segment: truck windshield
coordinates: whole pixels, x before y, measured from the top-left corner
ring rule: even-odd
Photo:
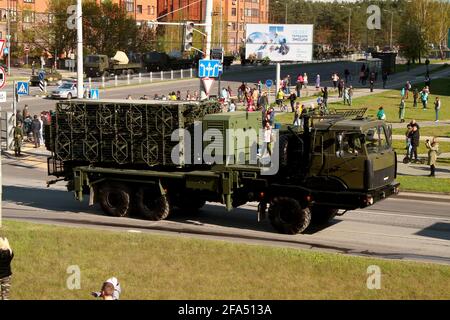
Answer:
[[[87,56],[85,60],[86,63],[98,63],[99,61],[99,56]]]
[[[384,126],[378,126],[368,129],[365,133],[365,143],[367,150],[368,154],[373,154],[386,151],[390,148],[390,146]]]

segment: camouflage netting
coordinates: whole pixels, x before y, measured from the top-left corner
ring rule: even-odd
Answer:
[[[55,160],[64,162],[68,161],[87,162],[93,164],[104,163],[124,165],[128,164],[167,165],[174,165],[171,160],[171,151],[179,143],[170,139],[173,131],[179,128],[186,128],[192,132],[194,121],[201,121],[206,114],[217,113],[221,111],[220,104],[216,102],[207,102],[203,103],[189,102],[141,101],[137,102],[123,101],[74,101],[57,103],[56,112],[52,117],[51,127],[46,128],[46,145],[48,150],[53,152]]]

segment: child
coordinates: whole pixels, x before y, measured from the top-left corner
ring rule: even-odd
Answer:
[[[112,277],[104,282],[103,284],[100,292],[92,292],[93,297],[100,297],[104,300],[119,300],[119,296],[121,292],[121,289],[120,284],[117,279],[118,278]]]
[[[10,290],[12,273],[11,270],[11,262],[14,256],[14,254],[10,246],[7,238],[0,237],[0,300],[9,300],[9,294]]]

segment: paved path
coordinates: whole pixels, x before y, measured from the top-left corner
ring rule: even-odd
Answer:
[[[428,176],[430,173],[430,167],[427,163],[428,154],[420,154],[418,159],[422,159],[423,163],[414,163],[404,164],[402,161],[405,155],[398,155],[398,175],[411,176]],[[436,168],[436,178],[450,178],[450,166],[443,166],[438,164]],[[438,158],[450,158],[450,153],[442,153]]]

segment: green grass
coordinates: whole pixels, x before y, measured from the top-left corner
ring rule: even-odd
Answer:
[[[428,71],[430,75],[436,73],[443,71],[449,68],[450,68],[450,65],[447,63],[444,64],[439,66],[438,67]],[[425,72],[421,74],[421,76],[425,76],[426,74],[426,72]]]
[[[432,127],[421,127],[420,130],[420,134],[423,136],[427,136],[446,137],[450,137],[450,126],[434,126]],[[405,128],[399,128],[393,129],[393,134],[396,135],[404,135],[406,132],[406,126],[405,124]]]
[[[404,140],[393,140],[393,146],[397,153],[402,154],[406,154],[406,144]],[[442,153],[446,153],[450,152],[450,142],[439,142],[439,151]],[[420,154],[428,154],[428,150],[425,145],[425,142],[421,141],[419,145],[418,152]]]
[[[415,118],[420,124],[420,121],[435,121],[434,101],[436,96],[440,96],[441,102],[440,120],[445,120],[450,119],[450,78],[433,80],[431,84],[431,94],[429,95],[428,110],[423,110],[420,101],[417,108],[413,108],[413,103],[412,92],[406,102],[405,120],[409,121]],[[400,90],[391,90],[368,96],[359,97],[354,99],[352,108],[369,108],[366,115],[375,118],[379,107],[382,106],[385,110],[388,122],[400,122],[398,115],[398,107],[401,101]],[[275,121],[282,123],[292,123],[293,119],[293,113],[286,114],[278,114]],[[340,102],[329,103],[330,108],[340,109],[349,107]],[[419,83],[416,87],[421,89],[424,85]],[[356,89],[356,92],[362,89]]]
[[[401,183],[400,190],[407,191],[431,192],[442,193],[450,193],[450,178],[432,178],[424,176],[397,176],[397,181]]]
[[[230,243],[223,241],[198,240],[188,238],[90,230],[6,221],[0,235],[8,237],[16,255],[13,261],[13,277],[11,299],[94,299],[88,295],[91,291],[99,290],[103,281],[115,275],[123,285],[121,299],[450,299],[450,266],[347,256],[313,251]],[[382,276],[381,290],[368,290],[366,285],[367,279],[367,267],[374,264],[381,268]],[[79,265],[81,272],[81,290],[67,290],[66,285],[68,276],[67,268],[72,265]]]
[[[407,70],[407,65],[405,64],[397,64],[395,67],[396,73],[406,72]],[[421,66],[423,66],[423,64],[411,64],[410,67],[410,71],[412,71],[417,68]]]

